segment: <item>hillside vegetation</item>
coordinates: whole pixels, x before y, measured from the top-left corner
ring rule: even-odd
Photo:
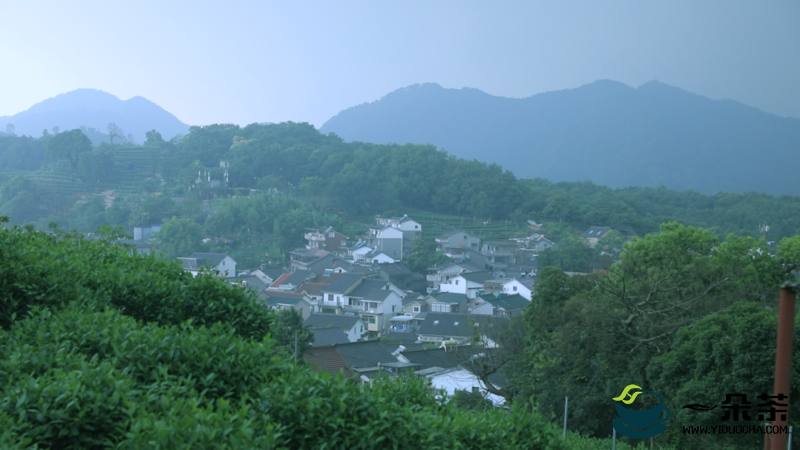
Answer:
[[[246,265],[261,263],[268,252],[270,260],[284,249],[301,244],[304,228],[331,225],[355,230],[372,221],[373,215],[415,213],[425,222],[425,235],[462,226],[486,239],[505,239],[523,230],[526,219],[561,223],[559,231],[597,226],[630,226],[640,235],[659,231],[660,224],[672,221],[710,229],[715,235],[759,236],[761,225],[770,225],[766,240],[775,241],[800,233],[800,196],[776,197],[761,193],[703,195],[697,192],[641,187],[613,189],[588,182],[552,182],[541,179],[520,179],[497,165],[461,159],[429,145],[379,145],[355,142],[349,144],[334,135],[323,135],[307,124],[286,123],[271,125],[193,127],[181,140],[166,141],[154,132],[142,147],[100,145],[93,149],[84,143],[75,156],[55,148],[56,137],[0,137],[0,160],[10,172],[0,173],[0,211],[17,223],[37,223],[42,230],[52,221],[64,228],[90,232],[102,225],[147,226],[174,217],[189,219],[199,227],[194,245],[201,249],[203,237],[216,238],[208,246],[224,252],[238,252]],[[35,171],[29,171],[41,160],[55,161]]]

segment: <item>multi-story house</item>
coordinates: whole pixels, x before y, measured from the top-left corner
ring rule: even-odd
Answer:
[[[447,293],[462,294],[471,299],[476,298],[483,289],[485,282],[494,278],[495,276],[487,272],[473,272],[469,273],[461,273],[440,284],[439,289],[440,293]]]
[[[346,255],[346,250],[348,237],[334,230],[333,227],[324,227],[326,228],[308,229],[303,237],[308,241],[306,248],[310,250],[318,249],[325,250],[340,256]]]
[[[483,290],[483,294],[499,294],[512,295],[519,294],[530,302],[532,294],[532,289],[525,283],[521,280],[516,278],[500,278],[488,280],[484,283]]]
[[[422,226],[417,222],[405,215],[401,217],[376,218],[377,225],[383,227],[388,227],[396,229],[403,233],[402,252],[397,259],[401,259],[409,254],[413,244],[413,240],[422,236]],[[390,256],[394,257],[394,255],[387,253]]]
[[[371,249],[380,251],[392,258],[396,260],[402,260],[404,253],[404,233],[399,229],[379,224],[370,228],[367,237],[367,244]]]
[[[460,258],[464,256],[463,249],[469,249],[478,251],[480,247],[480,238],[469,234],[461,230],[455,230],[443,234],[435,239],[436,245],[436,251],[441,252],[452,258]]]
[[[484,242],[481,248],[481,253],[486,256],[488,265],[495,269],[501,269],[514,267],[516,263],[516,253],[517,247],[516,243],[505,241],[507,242],[487,241],[489,242]]]

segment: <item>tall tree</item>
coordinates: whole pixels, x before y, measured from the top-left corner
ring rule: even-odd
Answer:
[[[272,336],[277,342],[286,355],[299,360],[314,341],[314,332],[308,327],[303,326],[303,320],[302,315],[299,311],[292,309],[282,309],[277,312],[273,323],[272,332]]]
[[[79,129],[74,129],[56,135],[47,142],[47,155],[52,158],[57,160],[61,159],[65,159],[69,161],[74,170],[77,170],[77,166],[79,155],[84,152],[92,151],[92,144],[88,137]]]
[[[109,123],[107,126],[107,130],[110,142],[113,145],[114,138],[125,138],[125,133],[119,126],[114,123]]]
[[[203,237],[203,228],[191,219],[181,219],[174,217],[165,221],[156,235],[156,248],[168,259],[174,259],[180,256],[187,256],[191,253],[206,250],[202,241]]]

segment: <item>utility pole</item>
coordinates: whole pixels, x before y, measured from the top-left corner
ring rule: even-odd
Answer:
[[[788,434],[781,432],[775,433],[776,426],[780,430],[787,428],[790,402],[788,395],[790,391],[791,365],[795,308],[796,294],[798,285],[787,282],[781,287],[778,320],[775,373],[773,395],[777,397],[778,402],[786,402],[786,414],[776,414],[775,419],[772,423],[771,450],[785,450],[787,446]],[[770,450],[769,445],[765,438],[765,450]]]
[[[298,341],[298,333],[299,332],[295,331],[295,337],[294,356],[294,360],[296,364],[297,359]]]

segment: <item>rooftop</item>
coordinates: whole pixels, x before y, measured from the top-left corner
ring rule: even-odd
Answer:
[[[311,314],[304,322],[302,326],[308,326],[312,328],[339,328],[350,329],[358,323],[362,319],[358,316],[343,315],[320,313]]]

